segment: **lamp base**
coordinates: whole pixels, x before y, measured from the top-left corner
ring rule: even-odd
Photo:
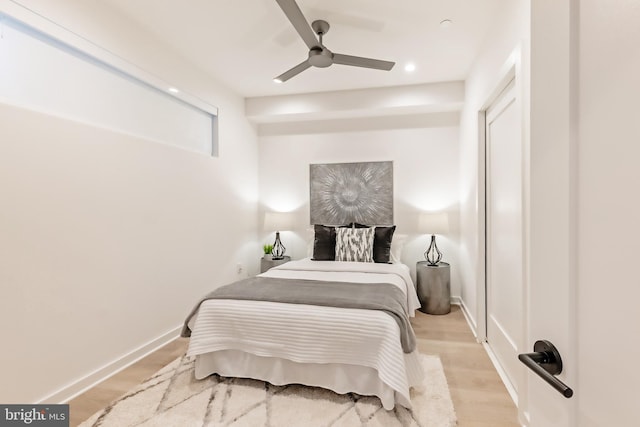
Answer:
[[[442,253],[438,249],[436,244],[435,235],[431,235],[431,242],[427,250],[424,254],[425,258],[430,266],[434,266],[438,265],[442,257]]]
[[[272,254],[272,259],[275,260],[280,260],[284,259],[284,256],[286,249],[282,243],[280,239],[280,235],[279,232],[276,232],[276,237],[275,241],[273,245]]]

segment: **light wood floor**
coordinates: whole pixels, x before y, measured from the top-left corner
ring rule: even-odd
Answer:
[[[420,352],[426,354],[437,354],[441,358],[458,420],[458,427],[519,427],[516,407],[482,345],[477,343],[459,305],[452,305],[451,314],[437,316],[424,314],[418,311],[412,321]]]
[[[458,420],[458,427],[518,427],[517,410],[482,346],[476,342],[459,306],[454,305],[450,314],[438,316],[429,315],[418,312],[412,322],[418,341],[419,350],[425,354],[438,354],[442,360]],[[187,339],[179,338],[69,402],[70,406],[70,425],[74,427],[176,358],[186,351]]]

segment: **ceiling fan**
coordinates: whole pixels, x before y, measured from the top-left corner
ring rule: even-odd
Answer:
[[[323,45],[323,37],[328,31],[330,27],[328,22],[321,20],[314,21],[310,26],[295,1],[296,0],[276,0],[279,5],[287,17],[310,50],[308,54],[308,59],[290,69],[274,79],[277,82],[284,82],[312,66],[323,68],[327,67],[333,64],[338,64],[383,70],[390,71],[396,63],[387,61],[334,53]]]

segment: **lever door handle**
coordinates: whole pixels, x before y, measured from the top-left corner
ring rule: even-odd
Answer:
[[[569,398],[573,396],[573,390],[554,376],[561,373],[563,368],[561,357],[555,346],[551,342],[544,340],[535,341],[533,353],[518,354],[518,359],[563,395],[564,397]]]

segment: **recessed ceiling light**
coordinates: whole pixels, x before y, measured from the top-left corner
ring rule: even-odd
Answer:
[[[277,78],[275,78],[272,80],[276,83],[282,83],[283,81]]]
[[[168,87],[168,91],[172,93],[179,93],[179,90],[178,89],[174,87],[170,87],[169,89]]]
[[[440,27],[443,28],[448,28],[452,25],[452,21],[449,19],[445,19],[440,22]]]
[[[414,63],[407,63],[404,68],[406,72],[411,72],[415,71],[416,67]]]

